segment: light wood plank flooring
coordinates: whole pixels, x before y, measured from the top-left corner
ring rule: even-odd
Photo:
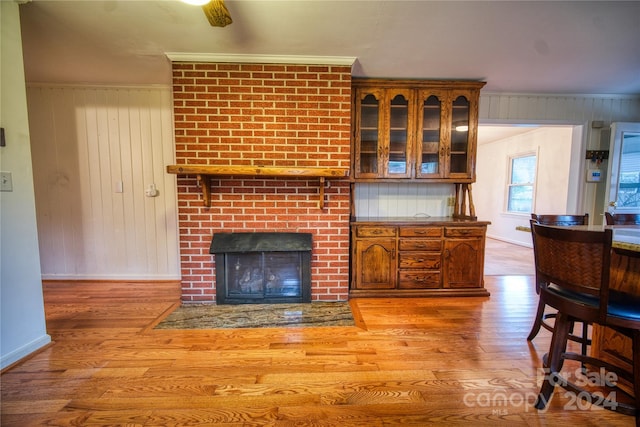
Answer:
[[[485,275],[531,275],[535,274],[535,267],[533,249],[528,247],[518,245],[495,239],[486,238],[485,261]]]
[[[355,299],[351,301],[360,327],[332,327],[299,329],[155,330],[151,327],[178,302],[178,286],[167,284],[104,283],[46,284],[44,289],[48,330],[55,342],[32,357],[4,371],[1,377],[1,425],[6,426],[76,425],[81,426],[266,426],[425,426],[434,425],[577,426],[634,426],[632,417],[586,406],[557,391],[547,411],[537,411],[531,406],[537,391],[541,358],[550,344],[549,333],[543,330],[532,344],[526,341],[537,301],[531,276],[488,276],[486,282],[492,297],[438,298]]]

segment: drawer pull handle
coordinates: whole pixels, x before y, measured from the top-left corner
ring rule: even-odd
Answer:
[[[414,233],[419,235],[423,235],[426,234],[426,231],[422,230],[415,230]]]

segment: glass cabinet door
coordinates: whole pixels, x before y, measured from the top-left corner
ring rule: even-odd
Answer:
[[[450,134],[449,167],[449,175],[462,174],[466,176],[469,174],[469,142],[470,120],[470,103],[468,97],[461,95],[456,97],[452,101],[451,127]]]
[[[409,153],[411,137],[412,133],[410,129],[411,122],[410,117],[413,111],[413,99],[410,91],[390,91],[387,93],[388,111],[388,122],[389,124],[385,149],[383,152],[382,160],[385,170],[385,177],[408,177],[410,173],[410,164]]]
[[[380,91],[376,91],[368,92],[364,91],[358,94],[357,104],[357,108],[359,112],[359,119],[356,137],[356,144],[355,173],[356,177],[378,177],[381,171],[379,160],[381,120],[382,115],[380,109],[381,99],[381,95]]]
[[[443,103],[446,103],[446,94],[432,91],[421,91],[419,100],[419,122],[417,150],[416,177],[421,178],[430,178],[439,177],[443,174],[445,149],[443,145],[442,131],[443,115]]]

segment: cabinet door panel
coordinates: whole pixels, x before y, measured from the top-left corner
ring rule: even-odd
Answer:
[[[466,94],[460,93],[454,93],[454,97],[451,101],[451,124],[449,142],[450,140],[450,149],[448,150],[449,158],[449,176],[457,176],[466,177],[469,175],[470,143],[469,137],[470,123],[470,109],[471,107],[469,98]]]
[[[448,114],[447,105],[448,99],[447,92],[439,90],[426,90],[419,90],[418,101],[418,126],[416,146],[416,167],[415,176],[418,178],[439,178],[444,176],[446,171],[444,166],[448,134],[446,125]]]
[[[380,156],[382,148],[381,134],[384,120],[382,109],[384,101],[383,91],[379,89],[363,89],[357,91],[354,108],[355,113],[354,118],[355,129],[354,172],[355,177],[364,178],[374,178],[379,176],[382,172],[380,160]]]
[[[445,240],[445,248],[443,254],[443,269],[444,281],[443,286],[446,288],[465,288],[482,287],[483,281],[483,248],[482,239],[478,238],[460,239],[453,238]]]
[[[394,289],[396,284],[395,249],[395,240],[362,239],[355,242],[355,272],[356,276],[354,285],[358,289]]]
[[[406,178],[410,176],[411,172],[410,167],[411,163],[413,126],[414,104],[414,95],[412,90],[404,89],[390,89],[386,91],[385,108],[385,112],[388,118],[386,122],[389,126],[386,130],[384,149],[381,158],[384,172],[382,176],[390,178]]]

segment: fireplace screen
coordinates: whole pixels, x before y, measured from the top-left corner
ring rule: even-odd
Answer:
[[[216,255],[216,300],[220,304],[299,302],[310,302],[310,278],[311,234],[307,233],[216,233],[211,243],[210,252]]]

